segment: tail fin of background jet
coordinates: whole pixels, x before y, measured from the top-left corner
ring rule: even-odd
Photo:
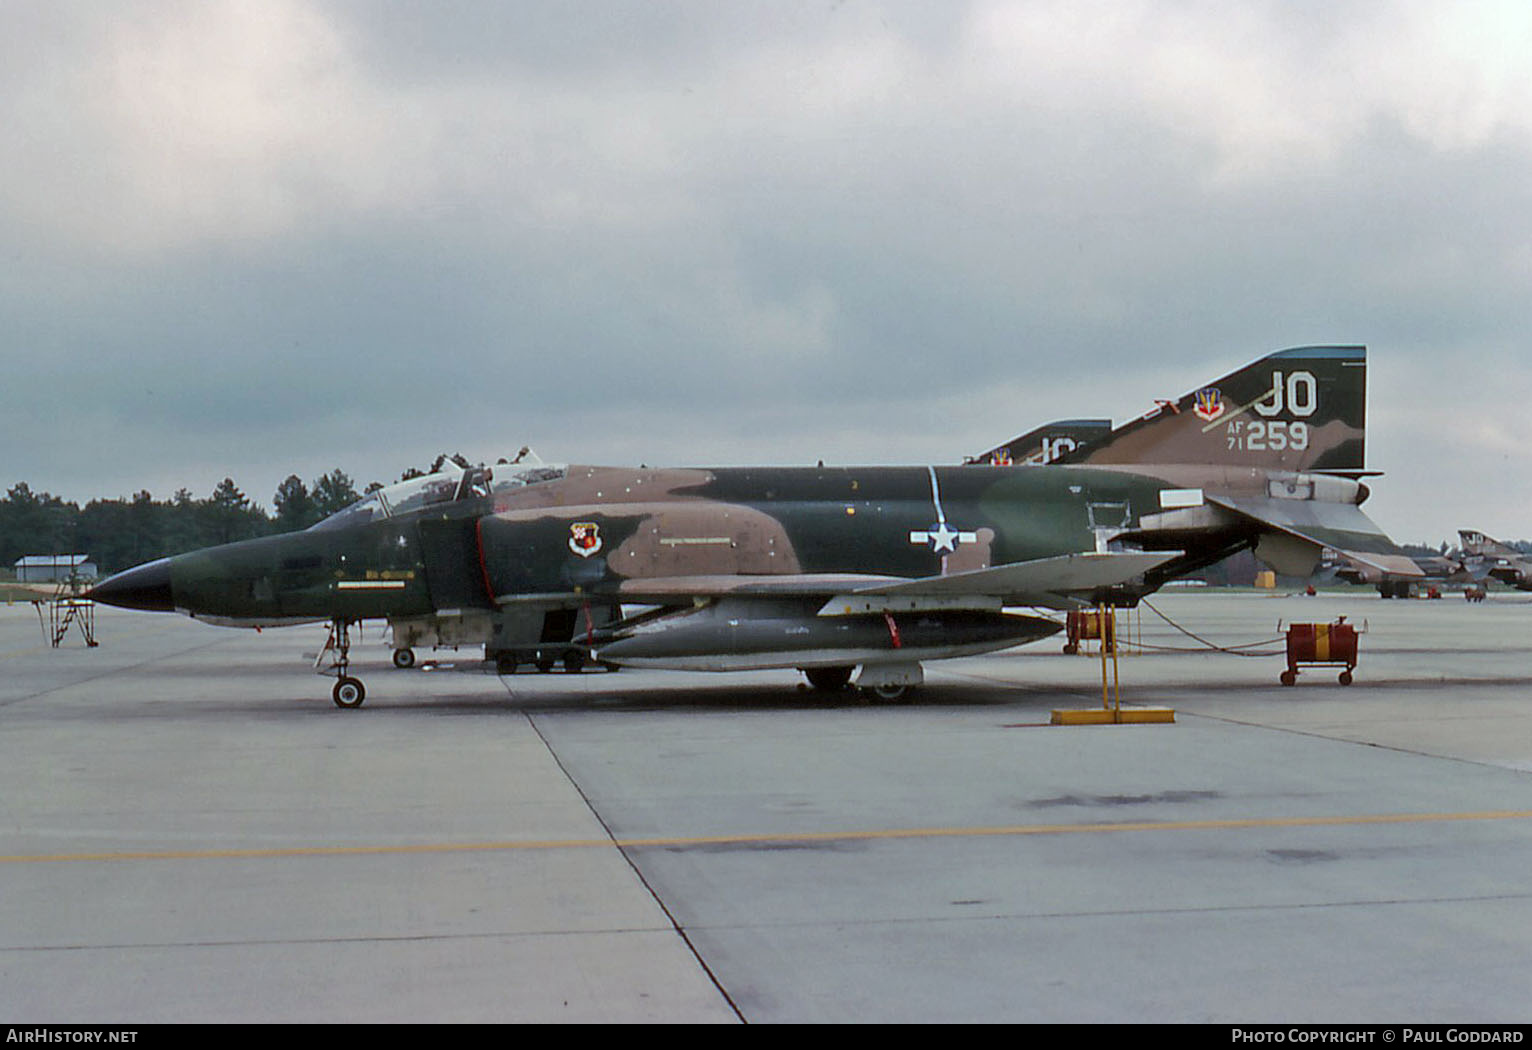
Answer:
[[[1476,530],[1459,529],[1461,549],[1465,555],[1477,557],[1508,559],[1519,559],[1524,556],[1514,548]]]
[[[1274,353],[1187,394],[1175,402],[1161,402],[1148,413],[1054,460],[1062,464],[1196,464],[1296,471],[1319,471],[1354,475],[1364,473],[1366,349],[1361,346],[1300,347]]]
[[[966,461],[971,464],[1004,466],[1013,465],[1039,465],[1052,462],[1112,433],[1112,425],[1109,419],[1061,420],[1044,425]]]

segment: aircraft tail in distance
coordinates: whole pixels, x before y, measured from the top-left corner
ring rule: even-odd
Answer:
[[[966,460],[970,464],[1003,466],[1018,465],[1040,465],[1052,462],[1094,441],[1107,436],[1113,431],[1110,419],[1077,419],[1058,421],[1040,426],[1001,445]]]

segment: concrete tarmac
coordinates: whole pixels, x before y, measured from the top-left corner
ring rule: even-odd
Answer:
[[[1156,595],[1136,619],[1144,652],[1118,661],[1124,703],[1175,707],[1175,725],[1048,726],[1051,709],[1101,705],[1101,662],[1060,653],[1057,639],[992,656],[934,663],[915,702],[888,706],[798,689],[794,672],[712,675],[642,672],[494,676],[473,663],[397,672],[375,629],[353,650],[370,695],[360,710],[338,710],[310,666],[324,627],[249,632],[209,627],[177,616],[98,609],[96,649],[73,637],[51,650],[30,606],[0,607],[0,1022],[136,1024],[188,1021],[738,1021],[1527,1022],[1532,959],[1532,603],[1504,592],[1487,601],[1386,601],[1362,589],[1317,597],[1181,591]],[[1355,685],[1338,686],[1333,668],[1304,670],[1294,688],[1281,687],[1280,626],[1343,616],[1365,628]],[[1206,649],[1255,643],[1256,657]]]

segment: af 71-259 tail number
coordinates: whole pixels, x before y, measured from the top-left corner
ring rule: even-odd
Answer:
[[[1253,420],[1248,421],[1236,419],[1230,422],[1227,428],[1228,449],[1232,450],[1265,451],[1306,450],[1309,444],[1310,431],[1307,423],[1300,421],[1287,422],[1278,420],[1271,421]]]

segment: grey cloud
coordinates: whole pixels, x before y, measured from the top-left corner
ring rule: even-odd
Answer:
[[[1493,41],[1519,32],[1512,8],[1470,7],[1449,18],[1427,5],[1111,5],[1107,13],[1064,4],[291,4],[252,26],[215,5],[22,8],[5,43],[6,180],[0,183],[0,310],[6,318],[0,445],[13,478],[77,498],[130,492],[164,478],[202,493],[228,473],[263,500],[283,477],[339,467],[377,481],[446,449],[492,458],[530,440],[548,457],[684,463],[954,459],[1051,417],[1130,414],[1276,347],[1328,340],[1372,345],[1373,441],[1382,523],[1406,539],[1450,536],[1462,511],[1493,517],[1497,501],[1462,478],[1428,508],[1404,498],[1486,449],[1524,472],[1528,458],[1438,410],[1444,394],[1487,418],[1517,418],[1529,390],[1518,364],[1530,300],[1528,59]],[[66,384],[91,440],[111,438],[111,456],[52,440],[53,405],[34,391]],[[127,84],[128,102],[105,102],[107,84]],[[1485,521],[1487,529],[1517,536],[1520,522]]]

